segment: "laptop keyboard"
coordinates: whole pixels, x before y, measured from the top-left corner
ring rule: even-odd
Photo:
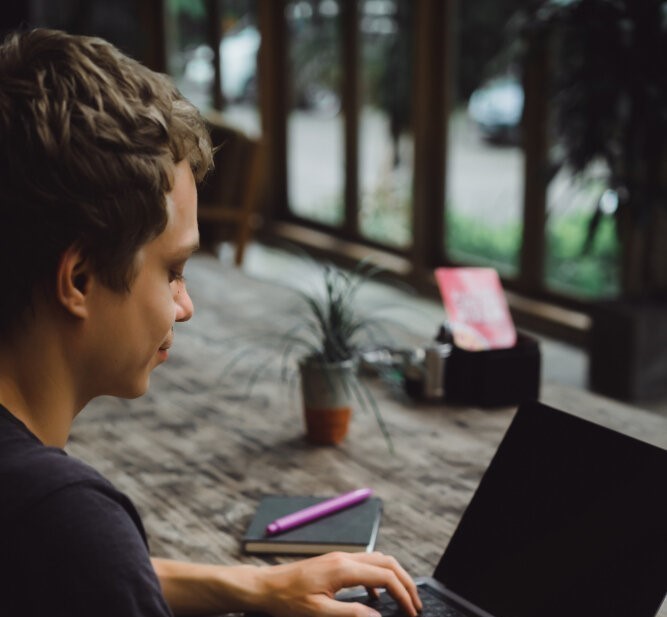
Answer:
[[[427,587],[419,586],[419,592],[423,605],[423,609],[421,613],[421,617],[467,617],[465,614],[447,604],[445,600],[440,597]],[[405,614],[388,593],[382,592],[378,600],[373,600],[369,599],[366,603],[377,611],[384,617],[405,617]]]

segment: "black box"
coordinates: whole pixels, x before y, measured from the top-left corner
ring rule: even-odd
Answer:
[[[516,346],[505,349],[470,351],[454,346],[445,366],[445,402],[489,407],[515,405],[528,400],[535,400],[539,398],[541,370],[541,355],[538,340],[518,332]]]

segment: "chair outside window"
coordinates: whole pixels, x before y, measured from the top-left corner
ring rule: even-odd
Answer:
[[[199,197],[198,217],[202,250],[216,252],[222,242],[231,242],[234,246],[234,261],[237,267],[242,265],[245,249],[254,232],[260,224],[259,204],[262,192],[262,170],[261,141],[257,138],[252,137],[237,128],[209,118],[208,122],[213,146],[217,149],[214,156],[215,168],[198,189]]]

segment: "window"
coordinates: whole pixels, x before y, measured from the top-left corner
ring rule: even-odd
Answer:
[[[414,150],[411,110],[413,59],[413,3],[409,0],[384,1],[368,0],[362,3],[359,21],[361,80],[361,108],[359,120],[359,176],[360,195],[359,208],[360,230],[363,237],[397,248],[408,248],[412,242],[412,197]]]
[[[523,0],[335,0],[169,0],[170,69],[185,92],[205,108],[218,107],[229,121],[266,132],[269,206],[266,232],[282,234],[309,247],[354,258],[373,251],[422,289],[432,284],[432,268],[445,264],[491,265],[499,270],[510,290],[584,311],[588,299],[616,293],[618,250],[607,218],[587,257],[577,252],[585,239],[591,202],[600,199],[600,185],[577,183],[560,171],[547,183],[542,170],[549,168],[549,140],[540,137],[549,121],[546,82],[534,83],[546,65],[534,65],[531,74],[509,54],[513,34],[507,28]],[[216,62],[220,68],[216,93]],[[613,206],[608,195],[604,207]]]
[[[340,6],[336,0],[322,0],[318,2],[307,2],[301,0],[286,3],[285,13],[288,35],[288,73],[289,81],[287,133],[288,197],[291,211],[300,217],[333,226],[340,226],[344,217],[344,114],[341,107],[342,47]]]

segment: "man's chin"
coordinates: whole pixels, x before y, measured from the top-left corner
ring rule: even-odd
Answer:
[[[122,388],[110,394],[116,397],[126,399],[135,399],[144,395],[148,390],[150,382],[150,378],[148,375],[144,381]]]

